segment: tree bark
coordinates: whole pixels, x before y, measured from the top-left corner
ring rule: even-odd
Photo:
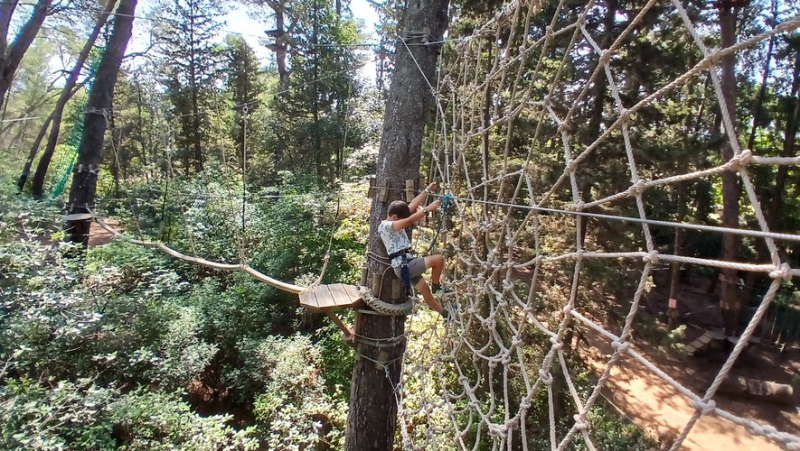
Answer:
[[[113,31],[108,41],[106,50],[99,64],[94,83],[87,104],[88,113],[85,120],[76,169],[73,178],[69,197],[68,214],[89,213],[94,207],[97,179],[100,166],[107,122],[106,112],[112,107],[115,87],[123,57],[132,33],[133,21],[137,0],[121,0],[118,8]],[[67,223],[71,242],[87,245],[91,221],[87,220],[72,220]]]
[[[672,330],[678,326],[679,315],[678,304],[678,294],[680,282],[680,272],[681,264],[673,261],[670,265],[670,284],[668,304],[668,311],[667,326],[668,330]],[[676,197],[677,209],[676,222],[680,223],[684,221],[686,212],[685,197],[685,187],[682,183],[676,186]],[[673,248],[673,255],[679,256],[682,252],[684,229],[680,227],[675,229],[675,234]]]
[[[279,1],[268,1],[267,5],[274,11],[276,24],[276,30],[270,34],[275,37],[275,43],[266,46],[272,51],[276,53],[276,61],[279,77],[280,86],[286,86],[290,72],[287,66],[286,60],[287,54],[287,42],[289,38],[287,34],[285,23],[285,0]]]
[[[720,301],[726,334],[733,337],[738,331],[742,304],[737,281],[737,271],[733,269],[723,269],[720,273],[721,290]],[[729,170],[722,174],[723,192],[722,226],[730,228],[739,228],[739,209],[740,189],[738,172]],[[736,58],[735,54],[730,54],[721,59],[722,72],[721,83],[725,107],[735,126],[737,98],[735,72]],[[736,10],[728,5],[720,8],[721,47],[726,48],[735,44],[735,30]],[[734,234],[727,233],[723,235],[722,252],[722,260],[729,261],[736,261],[739,253],[740,239]],[[729,161],[733,156],[731,140],[737,139],[734,130],[728,130],[723,126],[725,133],[721,150],[723,162]]]
[[[606,97],[605,93],[607,88],[607,78],[604,72],[598,75],[591,90],[593,100],[590,119],[588,124],[587,145],[595,141],[601,134],[601,128]],[[598,44],[604,49],[608,48],[614,40],[615,19],[619,6],[617,0],[609,0],[606,9],[603,19],[603,34]],[[588,173],[579,178],[580,200],[586,204],[592,201],[592,178]],[[581,217],[580,224],[579,243],[584,246],[590,219],[589,217]],[[606,64],[611,64],[609,60]]]
[[[8,45],[8,33],[12,16],[18,3],[18,0],[9,0],[4,2],[0,2],[0,67],[4,67],[6,52]]]
[[[58,141],[63,113],[66,103],[78,91],[74,89],[87,59],[100,33],[116,3],[116,0],[109,0],[104,10],[98,19],[86,42],[81,50],[75,63],[69,73],[67,80],[53,111],[43,126],[30,150],[28,158],[18,181],[18,186],[21,191],[25,184],[40,144],[47,130],[50,123],[52,123],[52,127],[45,150],[36,171],[33,183],[33,192],[35,196],[42,196],[44,180]]]
[[[0,20],[0,31],[6,30],[2,34],[2,38],[0,57],[0,108],[2,108],[17,69],[25,53],[33,41],[49,12],[53,0],[39,0],[35,6],[33,12],[18,34],[11,45],[7,46],[8,23],[16,6],[16,1],[11,2],[12,4],[4,6],[2,10],[3,16]],[[6,7],[10,11],[6,17]]]
[[[431,90],[424,79],[433,80],[440,46],[404,46],[399,44],[396,57],[396,66],[387,102],[377,168],[378,187],[385,182],[390,189],[389,201],[400,198],[403,192],[404,180],[418,178],[424,126],[432,97]],[[402,342],[392,347],[378,349],[370,346],[359,344],[361,354],[371,359],[387,362],[386,370],[376,368],[376,364],[365,358],[356,358],[353,373],[345,449],[351,451],[374,450],[392,450],[395,436],[397,406],[393,388],[399,383],[404,347]],[[440,40],[446,32],[448,0],[421,0],[408,3],[405,12],[405,32],[419,32],[428,27],[434,40]],[[401,336],[404,332],[405,317],[361,315],[357,335],[378,339]],[[370,236],[368,246],[371,255],[387,256],[377,231],[378,224],[386,217],[388,205],[376,196],[373,200],[370,221]],[[386,274],[379,295],[381,299],[391,303],[391,288],[394,275],[381,260],[368,259],[367,281]],[[413,59],[419,63],[419,69]]]

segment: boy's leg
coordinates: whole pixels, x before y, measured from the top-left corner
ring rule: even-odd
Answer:
[[[443,310],[441,303],[434,297],[429,288],[427,282],[422,278],[415,286],[417,291],[422,294],[424,300],[429,307],[435,311],[441,314]]]
[[[444,265],[444,257],[440,253],[435,255],[431,255],[424,258],[425,262],[426,269],[432,269],[431,280],[433,284],[437,285],[441,282],[441,277]]]

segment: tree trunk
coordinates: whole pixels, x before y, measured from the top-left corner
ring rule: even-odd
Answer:
[[[668,306],[668,315],[667,324],[668,330],[672,330],[678,326],[679,315],[678,304],[678,295],[680,280],[680,272],[681,264],[673,261],[670,265],[670,284]],[[684,221],[686,209],[685,200],[685,186],[681,184],[676,186],[676,197],[677,209],[676,222],[680,223]],[[678,226],[675,231],[673,250],[673,255],[677,256],[681,255],[682,249],[684,229]]]
[[[107,43],[107,47],[98,67],[95,80],[87,104],[87,110],[93,113],[87,114],[79,150],[78,163],[74,174],[69,197],[68,214],[89,213],[94,207],[97,178],[102,157],[102,153],[107,122],[105,112],[112,108],[115,87],[123,57],[132,33],[133,21],[137,0],[121,0],[118,8],[113,31]],[[66,225],[71,233],[70,240],[75,243],[88,244],[88,237],[91,221],[72,220]]]
[[[425,79],[434,80],[439,46],[409,46],[420,68],[418,68],[406,47],[401,45],[397,49],[395,73],[387,102],[377,168],[377,183],[386,183],[391,190],[390,201],[400,198],[403,192],[404,180],[418,177],[424,127],[432,96]],[[404,344],[399,343],[392,347],[379,349],[360,344],[360,353],[371,359],[387,362],[386,370],[376,368],[376,364],[365,358],[357,358],[354,364],[345,449],[351,451],[374,450],[392,450],[395,436],[397,406],[393,387],[399,383]],[[428,28],[434,40],[441,40],[446,29],[448,0],[421,0],[408,3],[405,15],[405,32],[416,32]],[[404,317],[361,315],[357,335],[378,339],[401,336],[404,332]],[[370,235],[368,247],[371,254],[387,256],[377,231],[378,224],[386,217],[388,205],[376,196],[373,201],[370,220]],[[387,265],[374,259],[368,259],[368,280],[387,274],[380,293],[374,293],[389,303],[394,272],[385,270]]]
[[[85,63],[100,33],[116,3],[116,0],[109,0],[104,10],[98,19],[86,42],[81,50],[75,63],[70,71],[68,78],[53,111],[42,128],[30,150],[29,155],[18,182],[18,187],[22,191],[40,144],[51,121],[52,126],[47,145],[36,171],[33,190],[34,195],[42,196],[44,180],[58,140],[63,112],[67,102],[77,91],[75,87]]]
[[[197,78],[197,55],[195,49],[195,40],[194,35],[195,31],[194,20],[194,15],[191,18],[190,30],[191,36],[190,40],[191,46],[190,63],[189,67],[190,71],[191,106],[192,112],[192,125],[193,129],[191,135],[194,152],[195,168],[197,173],[203,172],[203,158],[200,128],[199,101],[199,94],[198,92],[199,86]],[[188,176],[189,174],[188,161],[186,169]]]
[[[276,29],[274,32],[275,43],[266,46],[272,51],[275,52],[280,86],[285,87],[288,82],[289,71],[287,67],[286,57],[287,55],[287,32],[285,24],[285,1],[271,1],[266,4],[273,9],[275,15]]]
[[[53,0],[38,0],[30,17],[19,32],[11,45],[7,47],[7,38],[8,24],[17,2],[13,0],[10,5],[5,5],[0,11],[4,14],[0,20],[0,31],[4,30],[0,47],[3,51],[0,55],[0,108],[2,108],[14,76],[22,58],[34,39],[49,12]],[[10,10],[6,17],[6,9]]]
[[[733,336],[738,332],[742,303],[737,282],[737,271],[733,269],[722,269],[720,273],[720,283],[721,287],[720,304],[722,311],[726,335]],[[722,174],[723,190],[723,201],[722,226],[730,228],[739,228],[739,205],[740,191],[738,172],[729,170]],[[729,54],[721,60],[722,74],[721,80],[723,97],[726,109],[735,125],[736,90],[735,70],[736,58],[735,54]],[[723,49],[735,44],[735,31],[736,9],[726,6],[720,9],[721,43]],[[723,235],[722,252],[722,261],[736,261],[739,253],[740,239],[734,234],[727,233]],[[728,162],[733,156],[731,140],[737,139],[734,130],[728,130],[723,126],[725,133],[721,150],[723,162]]]
[[[775,36],[772,36],[769,41],[767,55],[762,76],[761,84],[756,102],[752,126],[747,148],[754,149],[756,134],[761,118],[763,101],[765,96],[767,83],[771,72],[770,66],[774,45]],[[770,198],[770,203],[765,215],[766,223],[771,228],[778,211],[772,212],[774,196],[782,197],[783,184],[776,183],[775,190]],[[744,301],[749,302],[755,284],[759,274],[755,272],[749,272],[746,277],[742,295]],[[768,249],[764,240],[756,240],[755,245],[757,252],[757,261],[761,262],[768,258]],[[798,71],[800,67],[800,60],[796,60],[793,82],[792,98],[796,91]],[[787,121],[786,132],[787,140],[796,114],[790,113]],[[777,23],[777,2],[773,0],[772,7],[774,23]],[[785,183],[786,166],[782,165],[778,167],[778,180],[781,180],[781,170],[784,174],[783,181]],[[769,190],[766,186],[761,193],[761,200],[766,199],[769,194]],[[785,155],[787,149],[785,140],[783,150]]]
[[[587,145],[595,141],[601,134],[601,130],[602,120],[606,97],[605,92],[607,88],[607,78],[604,72],[601,72],[595,80],[592,89],[592,93],[593,103],[591,107],[591,116],[588,124]],[[600,40],[599,45],[604,49],[608,48],[613,41],[614,23],[618,9],[617,0],[609,0],[603,20],[603,34]],[[580,199],[584,203],[588,203],[592,201],[592,177],[585,173],[584,176],[579,178]],[[583,217],[579,219],[580,223],[579,244],[584,247],[590,217]]]
[[[18,3],[18,0],[7,0],[9,1],[0,2],[0,68],[4,67],[5,63],[6,52],[8,45],[8,33],[10,26],[11,19]],[[0,105],[2,105],[2,100],[0,100]]]

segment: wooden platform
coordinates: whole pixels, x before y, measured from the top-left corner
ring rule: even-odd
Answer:
[[[687,345],[685,349],[688,355],[692,356],[699,352],[701,352],[710,347],[712,342],[725,340],[725,334],[717,331],[710,331],[706,330],[703,334],[688,345]]]
[[[362,305],[361,296],[356,286],[352,285],[338,284],[332,284],[328,285],[321,285],[303,292],[299,294],[300,300],[300,304],[305,308],[315,312],[324,312],[336,309],[356,307]]]

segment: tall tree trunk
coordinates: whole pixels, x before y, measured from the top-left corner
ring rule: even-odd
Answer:
[[[3,51],[0,55],[0,108],[2,108],[17,69],[25,53],[33,41],[50,10],[52,0],[38,0],[30,17],[17,35],[13,43],[8,47],[7,42],[7,33],[11,16],[18,2],[14,1],[0,9],[3,15],[0,19],[0,31],[4,31],[0,47]]]
[[[86,108],[94,113],[87,114],[79,150],[78,162],[73,178],[69,198],[68,211],[70,215],[88,213],[94,208],[97,179],[101,160],[107,121],[106,115],[101,113],[109,110],[113,105],[114,90],[124,54],[131,36],[137,0],[121,0],[118,8],[113,31],[107,43],[107,47],[98,67],[95,81],[91,90]],[[88,244],[88,237],[91,220],[69,220],[67,226],[71,233],[70,240],[76,243]]]
[[[279,83],[281,87],[287,86],[289,73],[286,60],[287,54],[287,42],[289,38],[285,24],[285,0],[278,1],[266,1],[267,5],[273,10],[275,15],[276,29],[272,32],[268,34],[275,38],[275,43],[265,46],[270,50],[276,53],[276,61],[279,77]]]
[[[10,26],[11,19],[18,3],[18,0],[7,0],[9,1],[0,2],[0,68],[4,67],[7,48],[8,46],[8,33]],[[0,105],[2,105],[1,101],[0,99]]]
[[[199,100],[199,84],[197,78],[197,67],[194,32],[195,32],[194,15],[191,18],[190,30],[191,36],[190,75],[191,102],[192,114],[192,124],[193,130],[191,134],[194,152],[195,168],[197,173],[203,172],[203,159],[201,137],[200,129]],[[189,167],[187,163],[187,176],[189,173]]]
[[[110,13],[116,4],[116,0],[109,0],[105,8],[95,24],[75,63],[69,73],[67,80],[53,111],[43,126],[30,150],[28,158],[18,181],[18,186],[21,191],[26,181],[40,144],[51,122],[52,126],[47,145],[36,171],[33,192],[35,196],[42,196],[44,180],[58,140],[63,112],[67,102],[77,91],[75,87],[85,63],[103,27],[106,23]]]
[[[720,301],[726,334],[732,336],[738,332],[742,301],[738,288],[737,279],[737,271],[733,269],[723,269],[720,273],[721,290]],[[724,227],[733,228],[739,228],[739,207],[740,191],[738,172],[729,170],[722,174],[723,190],[723,203],[722,222]],[[736,117],[736,104],[737,98],[735,73],[736,57],[733,53],[724,57],[721,62],[722,72],[721,80],[723,97],[726,109],[735,125]],[[720,10],[721,45],[724,49],[735,44],[735,33],[736,9],[728,6],[722,6]],[[735,234],[727,233],[723,235],[722,252],[722,259],[726,261],[736,261],[739,253],[740,240]],[[723,161],[728,162],[733,156],[731,140],[737,139],[734,131],[723,127],[725,134],[721,150]]]
[[[587,144],[591,144],[600,136],[604,106],[606,97],[605,93],[607,86],[607,78],[604,72],[601,72],[595,80],[592,90],[593,103],[591,107],[591,114],[588,126]],[[617,0],[609,0],[603,20],[603,34],[599,42],[600,47],[604,49],[609,47],[613,41],[614,23],[618,9],[618,5]],[[579,179],[580,197],[582,202],[587,203],[591,202],[592,198],[592,178],[588,173]],[[589,217],[580,218],[580,245],[584,246],[589,222]]]
[[[314,5],[313,30],[312,43],[314,47],[314,67],[313,71],[314,77],[314,83],[312,83],[313,94],[314,93],[312,110],[314,122],[314,152],[318,179],[322,181],[325,173],[325,169],[328,165],[329,161],[322,161],[322,151],[320,131],[319,91],[319,84],[317,81],[319,78],[319,54],[321,50],[318,46],[318,23],[319,9],[317,0],[315,0]]]
[[[678,295],[680,280],[680,272],[681,264],[673,261],[670,265],[670,284],[668,306],[668,315],[667,324],[668,330],[673,330],[677,325],[679,319],[678,300]],[[677,208],[676,222],[680,223],[684,221],[686,212],[685,197],[685,193],[686,187],[682,184],[677,184],[675,193]],[[683,241],[684,229],[680,227],[676,227],[673,248],[673,255],[677,256],[681,255]]]
[[[763,69],[761,83],[754,108],[753,117],[753,122],[748,142],[748,148],[753,149],[755,145],[756,134],[760,124],[763,107],[763,101],[766,94],[766,89],[771,71],[770,65],[773,54],[775,37],[774,35],[769,39],[767,54]],[[749,302],[755,284],[759,274],[755,272],[749,272],[746,277],[744,286],[742,292],[742,298],[745,302]],[[767,259],[768,255],[768,249],[764,240],[756,240],[755,245],[757,252],[757,261],[763,261]],[[777,0],[772,0],[772,12],[774,24],[778,24]],[[795,76],[793,80],[793,86],[792,95],[794,95],[798,68],[800,64],[799,60],[795,67]],[[770,228],[774,218],[769,212],[769,207],[765,218]],[[770,194],[768,186],[761,191],[761,198],[764,199]],[[789,126],[792,120],[793,115],[790,113],[787,123],[787,133],[789,130]],[[781,169],[785,170],[785,166],[779,166],[779,173]],[[779,188],[782,190],[783,186]]]
[[[439,47],[414,45],[407,47],[400,45],[397,50],[395,71],[387,102],[377,168],[377,183],[386,183],[390,190],[389,200],[397,199],[403,194],[404,180],[418,178],[424,127],[432,96],[425,79],[434,80]],[[345,449],[349,451],[376,450],[393,450],[397,408],[394,388],[399,382],[405,343],[400,342],[391,347],[379,349],[360,344],[360,353],[371,359],[387,362],[386,370],[377,368],[375,363],[365,358],[357,358],[354,365]],[[434,40],[440,40],[446,32],[448,0],[420,0],[407,3],[405,14],[405,32],[418,32],[428,28]],[[404,332],[405,317],[361,315],[357,332],[358,336],[382,339],[401,336]],[[370,220],[370,235],[368,247],[371,254],[386,256],[386,251],[377,232],[378,224],[386,218],[388,203],[380,202],[377,195],[373,201]],[[391,271],[385,272],[386,264],[369,258],[368,269],[368,281],[388,273],[378,297],[391,303],[391,288],[394,275]]]

